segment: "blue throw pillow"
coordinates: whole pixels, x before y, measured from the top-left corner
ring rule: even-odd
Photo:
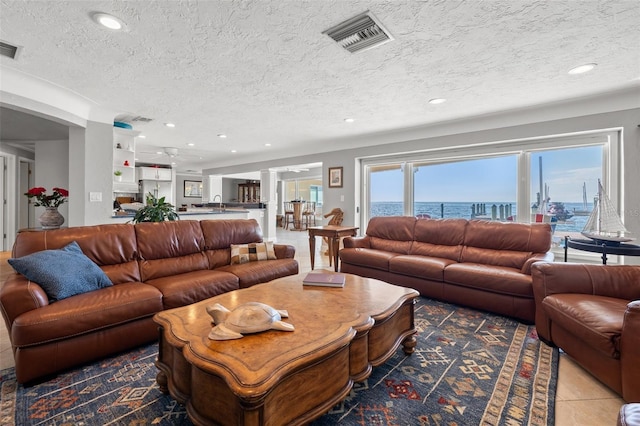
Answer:
[[[75,295],[114,285],[97,264],[90,259],[83,253],[78,244],[74,241],[61,249],[40,251],[18,258],[8,259],[9,264],[19,273],[23,275],[28,279],[40,285],[52,301],[59,300]]]

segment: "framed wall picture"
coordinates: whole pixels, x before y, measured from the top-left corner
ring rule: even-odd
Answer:
[[[331,167],[328,169],[329,179],[329,185],[328,183],[329,188],[343,188],[343,167]]]
[[[184,197],[202,198],[203,186],[202,181],[196,181],[184,180]]]

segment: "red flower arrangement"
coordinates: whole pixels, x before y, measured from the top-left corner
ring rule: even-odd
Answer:
[[[66,198],[69,196],[69,192],[65,189],[54,187],[52,190],[52,195],[46,195],[46,189],[42,187],[35,187],[28,190],[28,192],[24,194],[30,199],[35,197],[36,201],[35,206],[53,207],[57,207],[64,203]]]

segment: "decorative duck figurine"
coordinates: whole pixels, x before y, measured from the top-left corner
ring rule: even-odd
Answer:
[[[285,310],[277,310],[268,305],[257,302],[248,302],[237,307],[231,311],[217,303],[206,308],[207,313],[213,318],[214,326],[207,337],[212,340],[229,340],[242,338],[244,334],[261,332],[268,330],[294,331],[294,325],[281,321],[282,318],[288,318],[288,312]]]

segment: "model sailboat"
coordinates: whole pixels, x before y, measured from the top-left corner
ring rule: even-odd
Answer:
[[[598,181],[598,191],[597,204],[592,211],[584,228],[581,233],[585,236],[594,240],[599,244],[614,244],[634,240],[628,236],[629,232],[625,227],[620,217],[617,213],[612,203],[604,191],[599,179]]]

